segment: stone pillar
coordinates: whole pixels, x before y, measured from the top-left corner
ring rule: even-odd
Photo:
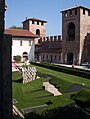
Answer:
[[[0,0],[0,119],[11,119],[12,117],[12,94],[11,90],[12,90],[11,86],[12,88],[11,83],[12,85],[11,81],[12,83],[11,77],[12,77],[11,73],[12,75],[11,64],[11,36],[4,35],[4,20],[5,4],[5,0]]]

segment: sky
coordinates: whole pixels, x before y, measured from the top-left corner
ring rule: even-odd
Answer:
[[[8,28],[14,25],[20,27],[22,27],[22,22],[27,18],[25,17],[30,18],[37,18],[42,20],[46,20],[47,21],[46,28],[46,35],[48,36],[57,35],[61,35],[62,31],[62,13],[61,15],[60,11],[70,8],[77,6],[75,5],[79,6],[83,6],[89,8],[90,8],[90,0],[6,0],[7,8],[7,10],[5,14],[5,28]]]

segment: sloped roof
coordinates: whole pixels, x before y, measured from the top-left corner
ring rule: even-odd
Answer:
[[[38,19],[39,18],[29,18],[24,21],[22,23],[26,21],[27,21],[31,20],[32,22],[32,20],[37,21],[43,22],[47,23],[47,21]]]
[[[38,36],[27,30],[19,29],[5,29],[5,34],[9,34],[13,36],[14,37],[30,37],[37,38]]]

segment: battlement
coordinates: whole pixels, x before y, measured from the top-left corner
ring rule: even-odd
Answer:
[[[59,36],[55,36],[43,37],[39,39],[39,43],[45,42],[49,41],[47,42],[54,42],[58,41],[56,42],[60,41],[58,42],[62,41],[61,36],[62,35],[57,35]]]
[[[46,49],[51,48],[57,48],[55,49],[60,48],[61,49],[62,44],[62,40],[60,35],[56,36],[43,37],[38,40],[38,45],[39,43],[40,47],[45,49],[46,47]]]

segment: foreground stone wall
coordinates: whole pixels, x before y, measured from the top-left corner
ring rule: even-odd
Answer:
[[[0,46],[0,49],[2,49],[2,53],[1,51],[0,51],[2,54],[1,53],[0,64],[0,119],[11,119],[12,117],[12,90],[11,92],[12,88],[12,71],[11,67],[12,69],[11,60],[11,36],[9,35],[5,35],[3,39],[1,40],[3,40],[2,44],[2,48]]]

